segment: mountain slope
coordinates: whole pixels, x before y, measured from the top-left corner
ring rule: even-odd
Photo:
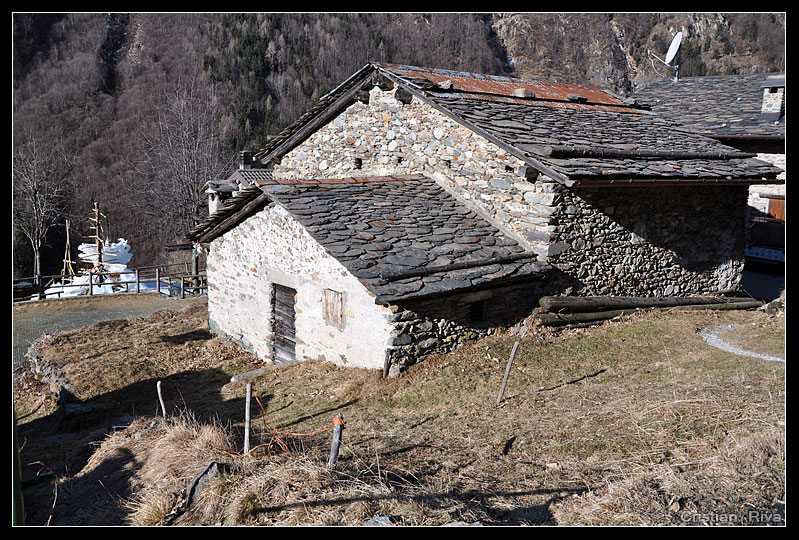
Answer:
[[[164,195],[150,156],[169,112],[183,99],[194,99],[194,109],[208,112],[208,147],[218,147],[217,163],[232,162],[239,150],[260,148],[269,137],[297,118],[307,107],[369,61],[388,62],[597,85],[624,95],[670,73],[648,55],[649,49],[662,58],[674,33],[684,31],[681,74],[692,75],[778,71],[785,68],[785,14],[608,14],[560,13],[522,14],[314,13],[212,14],[196,13],[136,14],[75,13],[71,14],[13,14],[13,125],[14,149],[31,138],[48,147],[57,147],[74,158],[64,213],[71,218],[73,239],[88,232],[85,216],[94,199],[109,210],[106,234],[130,240],[137,266],[164,260],[163,246],[177,242],[187,227],[175,215],[177,197]],[[59,273],[63,251],[63,232],[55,231],[50,237],[51,253],[44,273]],[[15,240],[15,275],[30,276],[30,258],[25,243]],[[171,166],[156,164],[156,172]]]

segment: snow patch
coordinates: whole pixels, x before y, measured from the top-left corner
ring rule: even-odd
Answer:
[[[700,337],[709,345],[715,348],[738,355],[743,356],[763,359],[769,361],[786,362],[782,358],[765,355],[745,350],[727,343],[719,337],[719,334],[745,325],[733,324],[731,325],[724,325],[707,328],[699,332]]]
[[[136,292],[135,272],[129,269],[128,265],[133,255],[130,250],[130,245],[127,240],[121,238],[113,243],[107,239],[102,248],[102,260],[105,270],[108,274],[91,276],[93,284],[91,294],[95,295],[112,294],[123,292]],[[60,298],[80,296],[89,294],[89,273],[74,276],[71,281],[67,280],[53,284],[45,290],[45,298]],[[98,253],[95,244],[85,243],[78,247],[79,257],[82,262],[93,264],[98,260]],[[140,292],[151,292],[156,290],[156,283],[142,282],[140,286]]]

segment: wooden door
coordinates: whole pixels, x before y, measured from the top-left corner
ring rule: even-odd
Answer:
[[[274,356],[275,363],[283,363],[295,361],[295,302],[296,290],[276,284],[274,286],[273,310]]]

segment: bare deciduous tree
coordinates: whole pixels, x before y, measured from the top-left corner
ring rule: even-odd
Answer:
[[[64,214],[65,196],[69,191],[67,181],[74,161],[55,145],[44,144],[31,134],[27,134],[15,146],[12,161],[13,189],[13,218],[15,227],[24,234],[31,246],[34,260],[34,276],[37,289],[41,294],[41,264],[42,250],[45,246],[48,232],[59,224]]]
[[[180,84],[168,95],[164,106],[158,109],[154,122],[141,134],[144,148],[144,152],[137,165],[137,170],[145,176],[145,192],[136,196],[143,197],[141,208],[150,215],[152,222],[162,224],[162,231],[179,238],[207,215],[207,197],[202,189],[206,182],[219,179],[224,175],[229,165],[222,157],[220,128],[214,95],[206,92],[204,85]]]

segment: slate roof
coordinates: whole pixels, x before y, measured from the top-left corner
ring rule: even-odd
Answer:
[[[733,180],[760,179],[776,170],[772,165],[752,158],[756,155],[739,152],[708,138],[674,130],[671,124],[658,116],[579,109],[571,110],[542,106],[472,102],[461,99],[444,104],[465,118],[476,123],[495,137],[520,150],[563,178],[587,185],[628,180],[638,181]]]
[[[762,118],[761,111],[764,87],[768,85],[784,86],[784,75],[763,73],[739,75],[693,77],[681,78],[676,81],[671,78],[654,83],[634,95],[636,99],[651,106],[652,111],[677,124],[714,138],[745,137],[764,137],[785,139],[785,115],[777,121]]]
[[[592,86],[544,83],[540,81],[386,64],[367,64],[327,95],[253,157],[264,166],[276,162],[359,98],[360,93],[388,80],[512,154],[536,170],[567,185],[597,186],[618,183],[759,183],[768,177],[774,184],[781,169],[690,130],[679,130],[675,123],[631,102]],[[381,303],[466,289],[499,281],[537,278],[547,267],[487,221],[459,203],[432,180],[422,177],[275,180],[266,169],[233,173],[242,188],[215,213],[189,233],[189,240],[211,241],[268,204],[281,204],[335,257],[365,284]]]
[[[262,208],[267,200],[278,204],[288,211],[326,251],[338,260],[374,294],[378,303],[388,304],[401,300],[449,293],[497,282],[538,279],[549,267],[478,214],[464,206],[430,178],[419,175],[283,181],[271,181],[245,191],[250,195],[239,195],[243,201],[261,201],[253,209]],[[209,223],[193,231],[195,235],[207,235],[216,225]],[[235,212],[235,204],[226,208]]]
[[[464,206],[432,180],[424,176],[408,176],[349,179],[263,186],[264,190],[306,228],[313,237],[384,303],[441,293],[447,293],[499,281],[538,278],[547,266],[513,240],[476,213]]]
[[[382,76],[514,155],[536,170],[566,184],[600,185],[622,182],[698,183],[703,182],[755,183],[765,178],[774,178],[781,172],[779,168],[754,158],[756,154],[742,152],[689,130],[680,130],[672,120],[660,116],[635,103],[587,85],[545,83],[540,81],[389,64],[368,64],[336,89],[322,98],[312,109],[254,156],[264,163],[279,159],[327,121],[331,120],[355,99],[359,91],[370,88],[377,82],[376,76]]]

